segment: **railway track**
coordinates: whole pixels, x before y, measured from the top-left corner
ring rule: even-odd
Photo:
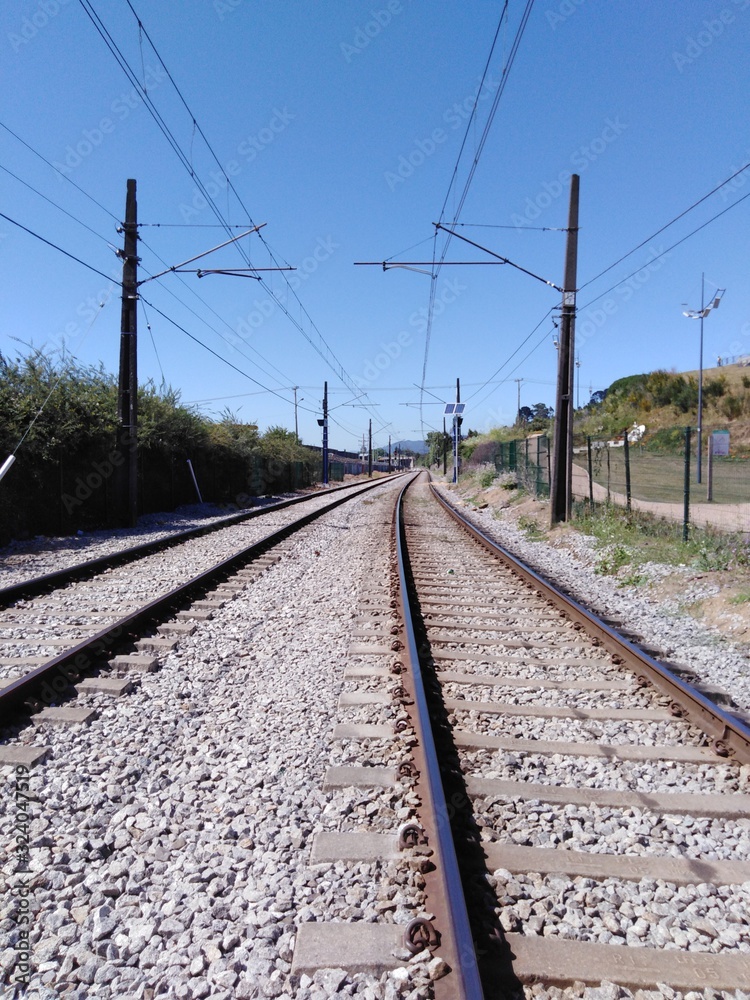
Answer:
[[[54,671],[75,649],[29,645],[33,628],[57,601],[57,623],[95,626],[114,641],[90,652],[89,680],[136,681],[132,696],[114,704],[104,689],[79,690],[88,723],[49,730],[55,719],[41,711],[36,728],[11,726],[2,761],[21,764],[32,790],[35,835],[30,839],[36,907],[35,975],[58,996],[133,996],[322,998],[365,995],[369,1000],[558,997],[718,1000],[750,997],[750,932],[747,922],[750,839],[747,726],[524,569],[507,570],[443,510],[420,477],[405,494],[391,561],[385,540],[399,484],[385,483],[293,535],[263,537],[267,520],[256,521],[251,549],[261,562],[241,568],[250,554],[224,553],[212,579],[194,561],[185,570],[189,589],[136,622],[121,604],[144,586],[143,573],[125,579],[123,565],[105,571],[111,605],[98,593],[96,614],[81,603],[95,579],[74,583],[74,607],[45,593],[35,614],[8,618],[15,657],[47,654]],[[118,652],[130,661],[105,669],[114,644],[138,639],[152,647]],[[13,927],[13,912],[0,909],[0,938]],[[153,599],[159,571],[151,567],[144,587]],[[104,641],[61,629],[59,640]],[[139,666],[158,658],[160,671],[133,675]]]
[[[9,722],[23,705],[46,709],[45,720],[66,723],[85,720],[89,714],[59,703],[83,692],[119,695],[129,690],[130,682],[120,677],[111,678],[90,676],[111,667],[118,674],[155,668],[157,654],[173,649],[181,636],[189,635],[269,563],[265,553],[317,517],[374,486],[369,482],[290,500],[145,543],[34,578],[25,579],[0,591],[0,670],[0,723]],[[306,512],[298,517],[295,509],[301,502]]]
[[[468,907],[486,995],[544,995],[544,988],[565,988],[580,996],[583,984],[612,983],[611,990],[669,990],[724,997],[750,988],[750,927],[747,920],[750,871],[750,730],[741,718],[720,708],[695,688],[503,554],[486,539],[472,538],[420,480],[405,495],[403,517],[416,641],[436,735]]]

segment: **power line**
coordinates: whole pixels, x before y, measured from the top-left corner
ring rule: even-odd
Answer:
[[[1,212],[0,216],[19,228],[78,263],[84,267],[103,277],[109,282],[113,279],[108,275],[60,247],[56,244],[48,240],[37,233]]]
[[[483,130],[476,148],[473,160],[452,220],[453,224],[457,223],[467,197],[492,125],[530,15],[534,0],[528,0],[523,13],[501,75],[501,80],[493,99]],[[480,94],[490,66],[502,24],[506,16],[508,3],[504,4],[486,63],[482,79],[467,126],[456,163],[443,204],[438,221],[443,223],[446,208],[457,174],[460,162],[477,108]],[[445,260],[453,234],[447,235],[442,251],[440,262],[436,266],[437,234],[436,228],[433,246],[433,278],[430,291],[422,375],[422,382],[426,380],[426,375],[436,296],[436,280]]]
[[[177,140],[158,111],[127,60],[96,12],[89,0],[79,0],[82,7],[130,82],[143,96],[144,104],[210,207],[219,222],[227,229],[227,221],[193,168],[191,159],[184,153]],[[283,277],[288,289],[297,301],[302,312],[324,346],[328,356],[320,349],[266,282],[261,280],[263,286],[289,320],[340,379],[352,389],[356,388],[354,381],[346,371],[305,308],[287,278]],[[146,37],[191,119],[193,130],[198,132],[226,180],[228,190],[233,192],[243,210],[252,222],[252,217],[199,124],[130,1],[126,0],[141,33]],[[260,239],[266,247],[274,263],[279,264],[266,241],[261,234]],[[243,248],[238,247],[238,251],[249,266],[251,262]],[[332,365],[331,358],[338,364],[338,370]]]
[[[15,132],[2,122],[0,122],[0,126],[11,135],[20,143],[54,171],[106,214],[119,223],[119,217],[104,206],[45,157],[24,140]]]
[[[750,167],[750,162],[748,162],[719,184],[652,234],[595,276],[580,287],[579,291],[595,281],[659,235],[710,197],[736,177]]]
[[[68,217],[84,228],[99,239],[106,243],[111,249],[115,249],[110,241],[85,223],[34,187],[22,178],[6,167],[0,164],[0,170],[4,171],[20,183]]]
[[[294,401],[284,396],[279,392],[265,385],[238,367],[218,353],[157,307],[154,303],[150,302],[141,294],[140,299],[181,332],[239,374],[261,387],[265,391],[274,395],[291,405]],[[307,407],[298,407],[312,413],[318,412]]]
[[[651,259],[650,263],[661,258],[692,237],[713,222],[734,208],[750,196],[750,192],[748,192],[731,205],[719,212]],[[587,302],[585,305],[579,307],[579,313],[635,275],[644,268],[638,267],[627,276],[620,279],[606,290]],[[592,282],[587,282],[584,287]]]

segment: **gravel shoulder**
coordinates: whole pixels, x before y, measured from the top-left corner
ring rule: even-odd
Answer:
[[[438,488],[464,511],[477,526],[595,613],[615,618],[663,650],[670,659],[689,665],[705,682],[730,692],[739,708],[750,713],[750,645],[743,640],[749,626],[747,605],[729,605],[727,598],[736,590],[730,585],[726,594],[717,574],[699,572],[688,566],[678,567],[650,563],[639,569],[639,583],[629,582],[627,577],[603,576],[596,573],[598,551],[594,539],[564,524],[549,532],[549,502],[530,500],[510,504],[499,496],[502,491],[487,491],[484,496],[473,487],[471,492],[474,499],[488,502],[482,510],[458,487],[437,483]],[[529,538],[528,524],[535,522],[547,533],[544,539]]]
[[[369,913],[376,902],[356,881],[341,865],[322,873],[308,862],[315,832],[338,827],[339,805],[323,788],[324,772],[336,759],[331,737],[361,581],[367,578],[373,552],[388,553],[383,531],[390,518],[392,485],[331,512],[290,540],[283,558],[168,655],[157,673],[144,675],[135,693],[115,703],[99,695],[78,699],[99,709],[91,726],[59,730],[25,727],[12,742],[52,746],[50,757],[31,774],[31,949],[35,973],[30,997],[130,997],[145,1000],[161,995],[183,998],[277,997],[315,1000],[356,995],[376,1000],[428,994],[382,981],[338,974],[300,981],[290,974],[297,923],[326,914],[335,899]],[[0,963],[6,988],[11,984],[17,944],[17,894],[5,893],[0,904]],[[0,814],[1,842],[12,843],[13,811]]]

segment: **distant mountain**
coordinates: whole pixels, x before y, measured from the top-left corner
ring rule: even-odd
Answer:
[[[392,452],[397,447],[403,451],[410,451],[419,454],[426,454],[429,449],[426,443],[421,440],[403,440],[392,443]]]

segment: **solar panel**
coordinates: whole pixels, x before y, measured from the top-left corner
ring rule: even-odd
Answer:
[[[454,411],[456,415],[461,414],[464,412],[466,404],[464,403],[456,403]]]
[[[456,404],[453,403],[449,403],[445,405],[444,415],[448,416],[454,414],[454,408]]]

